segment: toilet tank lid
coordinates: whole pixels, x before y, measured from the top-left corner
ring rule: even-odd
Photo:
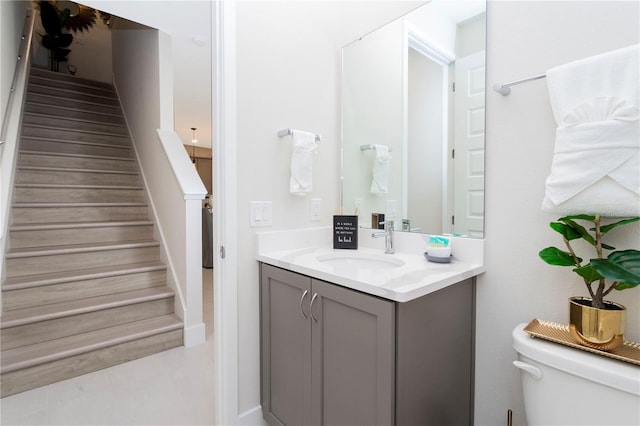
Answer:
[[[596,354],[533,337],[523,330],[528,324],[522,323],[515,328],[512,333],[514,349],[519,353],[535,361],[580,377],[618,389],[640,397],[640,366],[635,365]]]

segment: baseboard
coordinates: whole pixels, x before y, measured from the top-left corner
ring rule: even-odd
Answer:
[[[206,339],[205,326],[204,322],[189,327],[185,327],[184,332],[184,343],[185,347],[189,347],[204,343]]]
[[[238,426],[269,426],[264,420],[262,416],[262,409],[260,405],[255,407],[242,413],[238,417]]]

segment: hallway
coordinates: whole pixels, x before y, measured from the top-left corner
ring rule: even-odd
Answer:
[[[206,343],[189,348],[180,347],[88,374],[4,398],[0,401],[1,425],[10,425],[201,425],[213,423],[213,358],[214,354],[213,339],[213,269],[203,269],[203,314],[206,327]]]

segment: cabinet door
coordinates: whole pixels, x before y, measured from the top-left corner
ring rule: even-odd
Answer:
[[[312,350],[312,422],[313,426],[326,425],[344,425],[355,426],[392,425],[394,417],[394,314],[395,306],[392,302],[317,280],[312,280],[312,292],[315,299],[311,306]]]
[[[262,364],[261,383],[261,398],[264,418],[270,425],[309,425],[311,382],[310,367],[311,328],[308,312],[311,288],[311,278],[263,264],[261,270],[261,360]]]

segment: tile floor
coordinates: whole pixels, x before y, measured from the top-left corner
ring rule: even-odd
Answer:
[[[0,425],[213,425],[213,341],[212,337],[213,303],[212,269],[203,269],[203,311],[206,327],[206,340],[204,344],[189,348],[181,347],[50,385],[0,399]]]

